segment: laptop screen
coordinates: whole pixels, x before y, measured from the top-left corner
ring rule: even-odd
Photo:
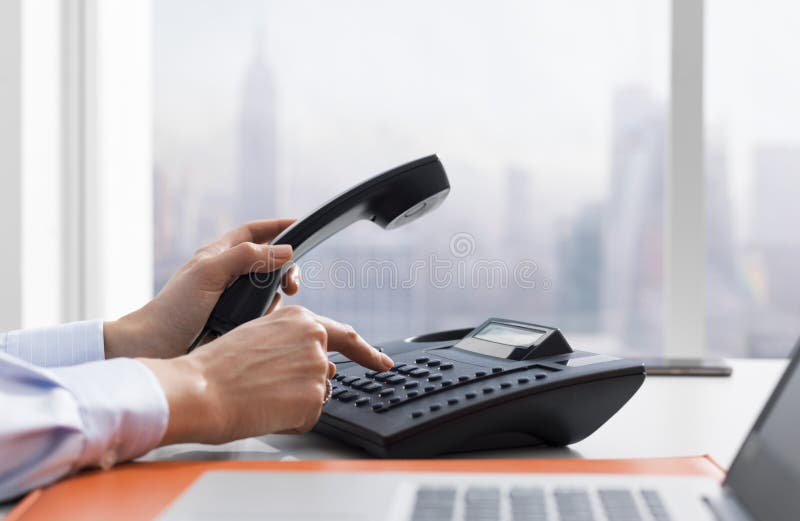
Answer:
[[[791,362],[738,454],[729,472],[725,483],[756,520],[782,521],[796,520],[800,511],[800,435],[800,372],[797,368],[800,355],[800,341],[795,347]]]

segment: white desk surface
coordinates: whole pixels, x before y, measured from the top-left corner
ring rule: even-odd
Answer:
[[[451,458],[545,458],[562,457],[611,458],[661,457],[710,454],[719,464],[728,467],[787,364],[786,360],[727,360],[733,368],[732,377],[677,377],[649,376],[638,392],[613,418],[587,439],[568,448],[533,448],[465,453],[447,456]],[[192,444],[175,445],[158,449],[145,456],[143,460],[174,459],[345,459],[369,457],[365,452],[343,446],[314,433],[301,435],[272,435],[215,446]]]
[[[537,448],[476,452],[446,456],[452,458],[556,458],[560,457],[607,458],[664,457],[710,454],[721,466],[729,467],[738,449],[787,364],[786,360],[741,359],[727,361],[734,368],[732,377],[648,377],[638,392],[613,418],[587,439],[568,448]],[[262,459],[281,460],[304,459],[348,459],[369,457],[365,452],[343,446],[314,433],[301,435],[272,435],[248,439],[222,445],[183,444],[158,448],[140,460],[186,459]],[[8,512],[13,504],[0,504],[0,521]]]

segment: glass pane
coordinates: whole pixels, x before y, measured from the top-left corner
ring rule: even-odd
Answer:
[[[800,5],[786,0],[768,0],[764,2],[709,0],[707,6],[706,63],[706,121],[708,237],[707,266],[707,327],[710,350],[729,356],[786,356],[800,333],[800,279],[796,268],[800,265],[800,234],[795,230],[800,218],[800,57],[796,51],[800,46]]]
[[[661,249],[667,91],[668,3],[631,0],[560,2],[364,2],[242,2],[167,0],[155,3],[155,161],[156,291],[195,248],[245,219],[301,215],[360,180],[417,157],[438,152],[450,176],[452,193],[439,210],[399,230],[385,232],[370,223],[359,223],[303,258],[304,288],[290,300],[354,325],[368,340],[379,341],[444,329],[476,326],[492,315],[561,327],[577,345],[596,350],[659,351],[661,344]]]

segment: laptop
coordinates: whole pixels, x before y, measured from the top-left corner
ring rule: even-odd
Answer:
[[[562,474],[482,474],[377,472],[367,473],[212,471],[204,474],[159,517],[163,521],[227,519],[241,521],[261,520],[304,521],[332,520],[443,521],[549,521],[683,521],[687,520],[732,521],[786,521],[800,519],[800,375],[797,369],[800,346],[796,346],[792,360],[741,448],[723,484],[707,478],[672,476],[641,476]]]

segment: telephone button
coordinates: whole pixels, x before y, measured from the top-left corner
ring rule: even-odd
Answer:
[[[490,394],[494,392],[494,388],[490,387],[486,387],[482,389],[483,394]]]
[[[378,381],[384,381],[393,376],[395,376],[390,372],[382,372],[376,375],[375,375],[374,379]]]
[[[419,368],[412,366],[406,366],[401,368],[397,370],[397,372],[404,375],[407,375]]]
[[[474,392],[469,392],[465,394],[465,397],[468,399],[472,399],[476,398],[477,394]]]
[[[440,410],[442,408],[441,404],[436,403],[431,405],[430,405],[429,409],[433,412]]]
[[[513,385],[509,382],[501,382],[500,385],[501,389],[506,389],[511,387]]]
[[[493,367],[492,370],[493,373],[498,373],[503,371],[503,368],[501,367]]]
[[[348,402],[352,401],[356,399],[358,395],[354,393],[348,391],[338,396],[338,399],[343,402]]]
[[[390,404],[394,404],[400,402],[402,398],[394,396],[396,397],[392,397],[389,401]]]
[[[427,357],[420,357],[415,360],[416,364],[420,364],[428,362],[429,358]]]
[[[383,409],[384,407],[385,406],[381,403],[377,403],[373,405],[372,408],[375,411],[379,411]]]
[[[337,381],[341,381],[345,379],[347,377],[344,375],[340,374],[336,374],[334,377],[335,380]]]
[[[418,387],[418,382],[416,381],[409,381],[411,382],[405,383],[404,388],[407,389],[412,389]]]
[[[440,369],[443,370],[453,369],[453,364],[448,362],[446,363],[441,364]]]
[[[409,374],[414,377],[424,377],[429,375],[431,373],[426,369],[421,368],[417,368],[412,371]]]
[[[481,377],[486,375],[487,373],[484,371],[476,371],[475,374],[476,377]]]
[[[379,396],[383,397],[391,395],[395,392],[393,388],[385,388],[381,390],[380,390],[378,394]]]
[[[424,415],[423,411],[419,410],[416,410],[411,413],[411,417],[415,419],[420,417]]]
[[[460,401],[456,398],[451,398],[447,400],[448,405],[454,405],[458,403]]]
[[[361,379],[358,377],[353,376],[351,377],[347,377],[342,380],[341,380],[343,384],[347,385],[351,385],[352,383],[356,382]]]
[[[450,380],[443,380],[441,383],[442,387],[446,387],[451,385],[454,383]]]
[[[547,375],[543,373],[538,373],[534,375],[535,379],[540,380],[546,378]]]
[[[372,382],[371,382],[361,387],[362,392],[363,391],[369,393],[373,393],[382,388],[383,387],[379,384]]]
[[[442,379],[442,375],[440,374],[432,374],[428,379],[428,381],[432,381],[431,382],[440,380]]]
[[[365,372],[365,376],[368,378],[372,378],[380,372],[376,371],[371,371],[373,370]]]
[[[440,360],[432,360],[427,363],[427,365],[430,367],[436,367],[442,364]]]
[[[354,403],[355,406],[359,407],[367,404],[371,401],[368,397],[364,397],[357,399]]]
[[[394,385],[401,384],[406,382],[406,378],[398,375],[393,375],[393,376],[387,379],[386,380],[387,383]]]
[[[332,398],[336,398],[343,394],[348,392],[347,389],[341,388],[339,388],[339,389],[332,392],[331,396]]]
[[[408,398],[412,398],[418,395],[419,394],[418,391],[410,391],[406,393],[406,394]]]
[[[407,367],[407,364],[398,364],[394,366],[389,370],[396,372],[405,367]]]
[[[352,389],[362,389],[367,386],[369,385],[373,385],[374,383],[368,380],[358,380],[351,384]]]
[[[523,378],[518,378],[517,382],[520,384],[525,384],[530,382],[530,379],[526,377],[521,377]]]
[[[429,392],[434,390],[436,388],[432,385],[428,385],[424,387],[424,391]]]
[[[461,382],[469,381],[470,377],[466,375],[462,375],[458,377],[458,381]]]

